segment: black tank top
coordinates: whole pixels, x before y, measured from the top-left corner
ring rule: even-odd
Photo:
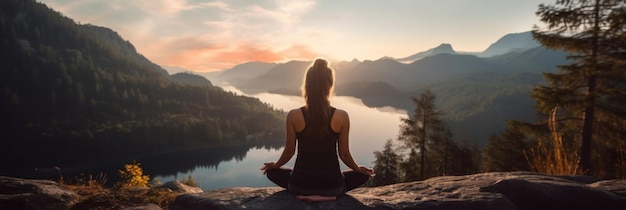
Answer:
[[[330,120],[327,127],[328,132],[320,138],[314,138],[310,135],[306,135],[306,110],[303,106],[301,109],[305,118],[305,130],[296,133],[297,140],[298,152],[293,172],[290,178],[290,185],[292,189],[300,189],[300,194],[337,195],[343,193],[345,189],[344,185],[343,175],[340,168],[337,151],[337,146],[339,133],[333,131],[330,125]],[[329,119],[331,119],[336,109],[331,107]]]

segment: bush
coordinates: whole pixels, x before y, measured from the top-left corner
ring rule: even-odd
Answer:
[[[133,163],[124,165],[124,169],[118,171],[120,178],[121,176],[121,181],[117,183],[117,187],[122,188],[128,188],[147,187],[150,179],[148,175],[143,175],[143,170],[140,166],[140,163],[133,161]]]

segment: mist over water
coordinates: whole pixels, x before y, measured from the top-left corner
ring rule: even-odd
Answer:
[[[385,142],[389,139],[396,139],[398,134],[400,119],[407,116],[407,112],[389,107],[379,108],[371,108],[364,105],[360,99],[344,96],[332,96],[331,105],[339,109],[347,110],[351,120],[350,136],[350,147],[352,155],[357,163],[361,165],[373,166],[374,157],[373,152],[382,150]],[[283,149],[252,148],[248,150],[243,158],[233,158],[212,166],[197,166],[190,170],[184,171],[171,172],[167,176],[159,175],[155,176],[160,182],[164,183],[168,181],[185,179],[192,176],[200,188],[208,190],[232,187],[263,187],[274,186],[274,184],[267,180],[260,169],[263,163],[278,160]],[[266,93],[248,95],[255,97],[266,103],[270,104],[275,108],[287,111],[304,105],[303,97]],[[232,86],[222,86],[224,90],[233,92],[242,95],[246,95]],[[295,160],[295,155],[285,166],[292,167]],[[348,168],[341,163],[343,170]]]

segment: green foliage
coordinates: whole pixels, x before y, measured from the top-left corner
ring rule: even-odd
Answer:
[[[553,5],[540,4],[537,14],[545,25],[534,29],[533,37],[546,47],[565,51],[570,54],[571,64],[559,66],[559,72],[543,74],[549,84],[536,87],[532,92],[532,96],[535,100],[537,110],[547,118],[553,110],[557,109],[554,125],[559,128],[558,135],[565,147],[575,143],[579,144],[580,169],[583,173],[608,178],[615,177],[618,166],[612,163],[618,162],[619,145],[626,140],[625,134],[626,111],[624,103],[614,99],[624,99],[626,95],[626,74],[623,63],[626,59],[623,54],[626,38],[623,34],[626,27],[624,20],[626,13],[626,2],[616,0],[589,1],[575,0],[577,1],[556,1]],[[517,123],[536,139],[554,139],[548,128],[550,119],[534,124]]]
[[[478,168],[476,163],[477,149],[470,149],[466,146],[460,146],[452,140],[452,135],[443,118],[443,113],[437,110],[434,104],[435,99],[435,95],[427,89],[421,94],[419,99],[413,99],[415,106],[415,110],[412,118],[403,118],[400,128],[399,140],[403,143],[406,149],[410,151],[406,160],[401,165],[404,181],[414,181],[442,175],[458,175],[476,172]]]
[[[183,84],[193,85],[198,86],[212,86],[212,84],[209,80],[202,76],[196,74],[192,72],[180,72],[182,73],[177,73],[170,76],[170,79],[175,82]]]
[[[528,150],[528,144],[525,140],[524,134],[517,130],[508,127],[504,132],[499,135],[493,134],[482,151],[482,171],[491,172],[523,171],[528,171],[530,168],[524,155],[524,151]]]
[[[0,163],[4,166],[2,170],[31,166],[35,163],[43,165],[89,161],[93,163],[114,162],[178,151],[229,145],[258,145],[275,139],[284,131],[284,112],[277,110],[255,98],[236,95],[213,86],[209,82],[204,85],[190,85],[173,82],[164,70],[137,52],[132,45],[110,29],[91,25],[81,25],[33,0],[3,0],[0,5],[0,35],[0,110],[3,125],[0,130],[4,137],[0,142]],[[41,161],[40,156],[50,157]],[[200,80],[197,76],[185,75]],[[22,162],[11,161],[18,159]]]
[[[399,168],[401,160],[400,155],[396,153],[391,139],[389,139],[386,143],[382,151],[375,151],[374,154],[376,159],[373,168],[376,174],[373,178],[372,186],[379,186],[391,184],[399,182],[400,179],[399,174]]]
[[[143,170],[140,165],[141,164],[134,161],[133,163],[124,165],[124,169],[117,171],[121,179],[116,185],[120,188],[132,188],[147,187],[150,180],[149,176],[143,174]]]

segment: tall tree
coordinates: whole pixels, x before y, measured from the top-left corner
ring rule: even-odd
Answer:
[[[436,97],[428,88],[421,94],[419,99],[414,98],[412,99],[415,105],[415,109],[412,118],[406,118],[402,119],[400,130],[399,140],[403,142],[412,151],[409,155],[408,160],[415,160],[411,155],[419,155],[419,180],[434,176],[446,174],[449,157],[447,151],[448,146],[451,142],[452,135],[449,129],[443,120],[443,114],[437,110],[434,103]],[[406,177],[412,177],[411,173],[418,173],[417,171],[406,171]]]
[[[390,138],[386,143],[382,151],[374,151],[375,159],[374,170],[376,174],[373,179],[373,186],[379,186],[386,185],[396,183],[399,181],[399,166],[401,159],[399,155],[395,151],[393,147],[392,141]]]
[[[524,151],[527,150],[527,145],[524,134],[517,130],[510,127],[508,127],[505,131],[499,135],[493,134],[484,148],[482,152],[483,161],[482,166],[482,171],[526,171],[530,169],[524,155]]]
[[[593,173],[592,158],[592,146],[605,144],[607,142],[594,142],[593,139],[605,141],[624,140],[622,135],[619,139],[614,139],[619,132],[623,133],[624,128],[623,124],[615,123],[623,120],[626,115],[625,107],[612,102],[608,99],[623,96],[626,92],[624,86],[626,80],[623,68],[619,68],[617,64],[624,60],[626,34],[626,2],[622,0],[558,0],[552,5],[540,4],[537,13],[544,25],[535,27],[533,31],[533,37],[543,45],[549,48],[561,50],[571,53],[569,58],[573,60],[572,64],[559,66],[560,72],[556,73],[548,73],[544,75],[549,84],[544,86],[539,86],[533,90],[533,96],[537,103],[538,110],[543,113],[549,113],[554,107],[559,107],[558,120],[562,127],[567,126],[578,133],[569,134],[574,139],[580,139],[580,168],[583,173]]]

